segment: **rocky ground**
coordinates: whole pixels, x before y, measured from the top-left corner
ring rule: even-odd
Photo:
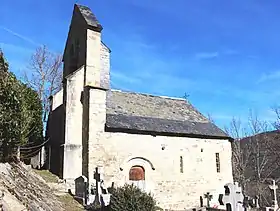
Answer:
[[[67,191],[65,184],[56,177],[49,172],[45,170],[35,170],[30,167],[23,164],[16,164],[0,163],[0,206],[5,211],[61,211],[65,210],[70,211],[75,211],[84,210],[82,206],[77,202],[73,198]],[[4,197],[1,197],[3,192]]]

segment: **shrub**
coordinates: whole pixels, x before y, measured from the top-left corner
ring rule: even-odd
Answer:
[[[110,210],[113,211],[154,211],[158,210],[157,205],[156,207],[156,202],[152,196],[151,195],[141,191],[137,186],[125,184],[123,187],[114,188],[110,191],[112,195],[111,194]]]

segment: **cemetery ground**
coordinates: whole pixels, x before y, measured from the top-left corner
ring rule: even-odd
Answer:
[[[45,170],[40,170],[32,169],[37,175],[41,176],[44,181],[55,191],[57,192],[56,195],[59,201],[63,203],[64,205],[65,210],[73,211],[77,211],[84,210],[83,206],[74,199],[70,194],[63,192],[64,191],[64,187],[59,187],[60,179],[55,175],[50,172],[51,171]],[[58,193],[57,191],[58,188]],[[59,190],[60,188],[60,192]]]
[[[75,211],[84,210],[82,205],[77,202],[71,195],[65,192],[65,188],[63,183],[56,176],[52,174],[48,171],[42,170],[35,170],[28,166],[21,163],[17,164],[0,163],[0,194],[4,193],[4,197],[0,201],[4,206],[4,210],[10,211],[25,210],[36,210],[57,211],[65,210],[70,211]]]

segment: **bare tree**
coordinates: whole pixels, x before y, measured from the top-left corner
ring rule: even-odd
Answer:
[[[249,162],[249,158],[248,154],[246,154],[242,153],[245,147],[248,149],[249,145],[244,145],[244,143],[241,147],[241,139],[247,136],[248,136],[248,134],[247,130],[243,127],[242,126],[241,120],[234,117],[233,117],[228,127],[225,128],[226,133],[234,139],[232,143],[232,157],[233,173],[234,181],[238,181],[241,186],[245,191],[246,189],[246,185],[250,179],[250,178],[245,177],[245,172],[247,168],[250,164]]]
[[[273,125],[276,130],[280,130],[280,106],[275,106],[274,105],[273,110],[276,115],[276,119],[274,123],[273,124]]]
[[[32,89],[36,90],[42,103],[43,107],[43,113],[44,119],[49,109],[49,103],[48,98],[55,93],[61,89],[62,83],[62,56],[53,53],[48,50],[46,46],[42,46],[37,48],[35,52],[31,57],[30,63],[27,69],[23,74],[24,80]]]
[[[233,149],[232,158],[233,166],[234,180],[239,182],[243,187],[245,194],[256,195],[260,198],[263,205],[269,205],[271,198],[270,192],[268,188],[268,180],[278,174],[280,170],[279,153],[280,145],[275,142],[275,136],[269,132],[271,126],[265,121],[261,121],[251,110],[248,120],[248,124],[243,127],[240,120],[233,118],[228,128],[226,128],[227,133],[235,139],[232,144],[232,151]]]
[[[207,117],[210,122],[214,124],[215,124],[215,121],[213,117],[210,113],[207,113]]]

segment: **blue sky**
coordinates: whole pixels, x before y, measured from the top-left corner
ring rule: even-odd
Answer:
[[[194,1],[186,0],[104,0],[100,1],[84,0],[79,1],[65,0],[25,0],[11,1],[5,0],[1,2],[0,15],[0,45],[10,63],[12,71],[19,75],[21,70],[25,68],[31,55],[35,48],[42,44],[46,44],[53,52],[61,53],[64,48],[72,13],[74,3],[84,4],[91,8],[103,26],[103,40],[112,49],[111,62],[112,84],[114,88],[160,95],[182,97],[185,93],[189,94],[189,100],[204,114],[210,113],[218,125],[222,127],[229,122],[233,116],[246,120],[248,116],[248,110],[253,109],[261,119],[272,121],[274,117],[271,107],[280,103],[280,35],[280,14],[278,10],[280,5],[279,1],[241,0],[228,1],[220,0],[198,0]]]

